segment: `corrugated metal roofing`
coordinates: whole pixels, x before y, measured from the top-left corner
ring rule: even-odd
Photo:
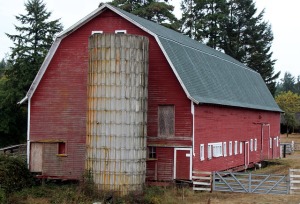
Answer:
[[[155,37],[166,57],[170,65],[188,97],[196,103],[203,103],[216,104],[240,107],[282,112],[259,74],[231,57],[221,52],[215,50],[207,46],[177,32],[112,6],[108,4],[103,5],[75,24],[68,29],[59,34],[48,54],[43,64],[31,86],[26,96],[19,102],[22,103],[31,97],[44,74],[50,61],[54,54],[62,39],[83,25],[106,9],[112,10]]]
[[[114,8],[131,19],[145,29],[157,35],[157,39],[164,50],[171,63],[184,85],[191,98],[197,103],[203,103],[216,104],[240,107],[273,111],[281,111],[267,87],[261,76],[256,72],[233,58],[223,53],[213,49],[207,46],[177,32],[119,9]]]

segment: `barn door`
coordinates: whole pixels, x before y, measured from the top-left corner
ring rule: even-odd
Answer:
[[[43,143],[31,143],[30,160],[30,171],[33,172],[42,172],[43,153]]]
[[[247,141],[243,144],[245,144],[244,146],[245,150],[244,148],[245,155],[244,153],[245,158],[244,156],[245,167],[247,168],[249,164],[249,142]]]
[[[192,156],[191,149],[189,148],[175,148],[174,151],[174,179],[183,180],[191,180],[191,158],[192,160],[191,154]]]

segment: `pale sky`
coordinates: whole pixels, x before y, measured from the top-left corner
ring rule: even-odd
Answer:
[[[284,72],[288,71],[295,77],[300,75],[300,55],[298,48],[300,48],[300,22],[299,24],[300,16],[299,8],[300,6],[300,0],[256,0],[256,6],[259,12],[260,11],[265,8],[265,12],[264,19],[271,24],[274,37],[272,48],[273,54],[273,59],[277,59],[275,66],[275,71],[281,71],[281,79],[283,76]],[[97,8],[100,2],[105,2],[105,0],[87,0],[83,1],[75,0],[45,0],[47,11],[52,11],[52,19],[61,18],[61,22],[64,26],[64,30],[69,27],[84,17]],[[14,24],[18,24],[18,21],[16,21],[15,16],[19,14],[26,14],[24,7],[25,0],[8,0],[10,1],[0,0],[0,59],[0,60],[6,56],[10,51],[9,47],[12,47],[12,42],[6,37],[5,33],[13,34],[17,34],[14,28]],[[179,5],[181,0],[171,0],[171,4],[175,5],[175,10],[179,17],[180,9]]]

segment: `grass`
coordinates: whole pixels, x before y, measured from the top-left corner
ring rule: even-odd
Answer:
[[[243,193],[201,192],[193,192],[190,188],[162,187],[146,187],[144,193],[145,194],[132,193],[125,197],[114,197],[111,203],[130,204],[138,203],[149,204],[175,204],[179,203],[186,204],[237,204],[241,203],[246,204],[277,204],[281,204],[285,203],[292,204],[300,203],[300,195],[274,195],[252,194]],[[106,197],[112,193],[107,192],[96,192],[91,186],[87,186],[84,184],[50,184],[52,183],[41,186],[36,186],[24,189],[22,191],[13,193],[9,198],[7,203],[22,204],[53,204],[57,203],[64,204],[90,204],[97,201],[103,203]],[[276,159],[268,161],[268,167],[257,170],[252,173],[273,174],[287,174],[289,168],[295,168],[300,169],[300,151],[296,151],[291,155],[287,155],[287,157],[282,159]],[[296,143],[300,143],[300,134],[292,134],[287,139],[286,135],[281,135],[281,142],[291,142],[292,140]]]

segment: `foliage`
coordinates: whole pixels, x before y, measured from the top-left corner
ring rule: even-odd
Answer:
[[[183,12],[181,21],[182,25],[181,26],[181,30],[183,33],[196,40],[202,42],[215,49],[220,49],[222,38],[224,30],[220,29],[220,25],[224,25],[228,13],[226,13],[226,0],[217,0],[213,1],[209,0],[196,1],[186,0],[181,1],[181,9]]]
[[[114,6],[118,7],[126,11],[146,19],[163,25],[167,27],[176,30],[179,28],[178,20],[172,12],[174,9],[174,7],[168,3],[168,0],[160,1],[162,0],[113,0],[110,4]]]
[[[266,22],[263,21],[264,10],[257,14],[257,10],[255,7],[255,3],[251,0],[237,1],[239,0],[183,0],[181,6],[183,12],[182,23],[182,31],[186,34],[195,39],[227,54],[231,56],[261,74],[261,75],[272,94],[274,94],[276,82],[275,81],[279,76],[280,72],[274,74],[274,68],[275,60],[272,59],[271,45],[273,40],[273,36],[270,25]]]
[[[13,192],[18,191],[33,184],[33,179],[27,167],[27,164],[22,159],[18,158],[8,157],[4,155],[0,156],[0,189],[7,195]]]
[[[282,92],[275,97],[275,99],[280,108],[285,112],[284,115],[285,124],[286,124],[289,129],[289,127],[294,128],[297,124],[297,123],[295,115],[298,112],[300,112],[300,96],[297,94],[290,91],[286,92]],[[288,135],[288,130],[287,133]]]
[[[277,85],[276,88],[276,92],[277,94],[281,92],[285,92],[290,91],[295,93],[300,94],[300,76],[296,77],[294,77],[291,73],[287,72],[285,72],[284,76]]]
[[[26,137],[27,112],[26,108],[16,104],[24,97],[30,86],[50,47],[53,41],[54,35],[62,30],[62,27],[58,20],[49,21],[52,12],[46,12],[46,6],[42,0],[29,0],[24,5],[27,13],[18,15],[16,17],[21,26],[14,25],[18,34],[5,34],[13,41],[14,45],[11,49],[11,53],[6,64],[5,73],[0,80],[0,136],[1,134],[0,146],[24,142]]]

